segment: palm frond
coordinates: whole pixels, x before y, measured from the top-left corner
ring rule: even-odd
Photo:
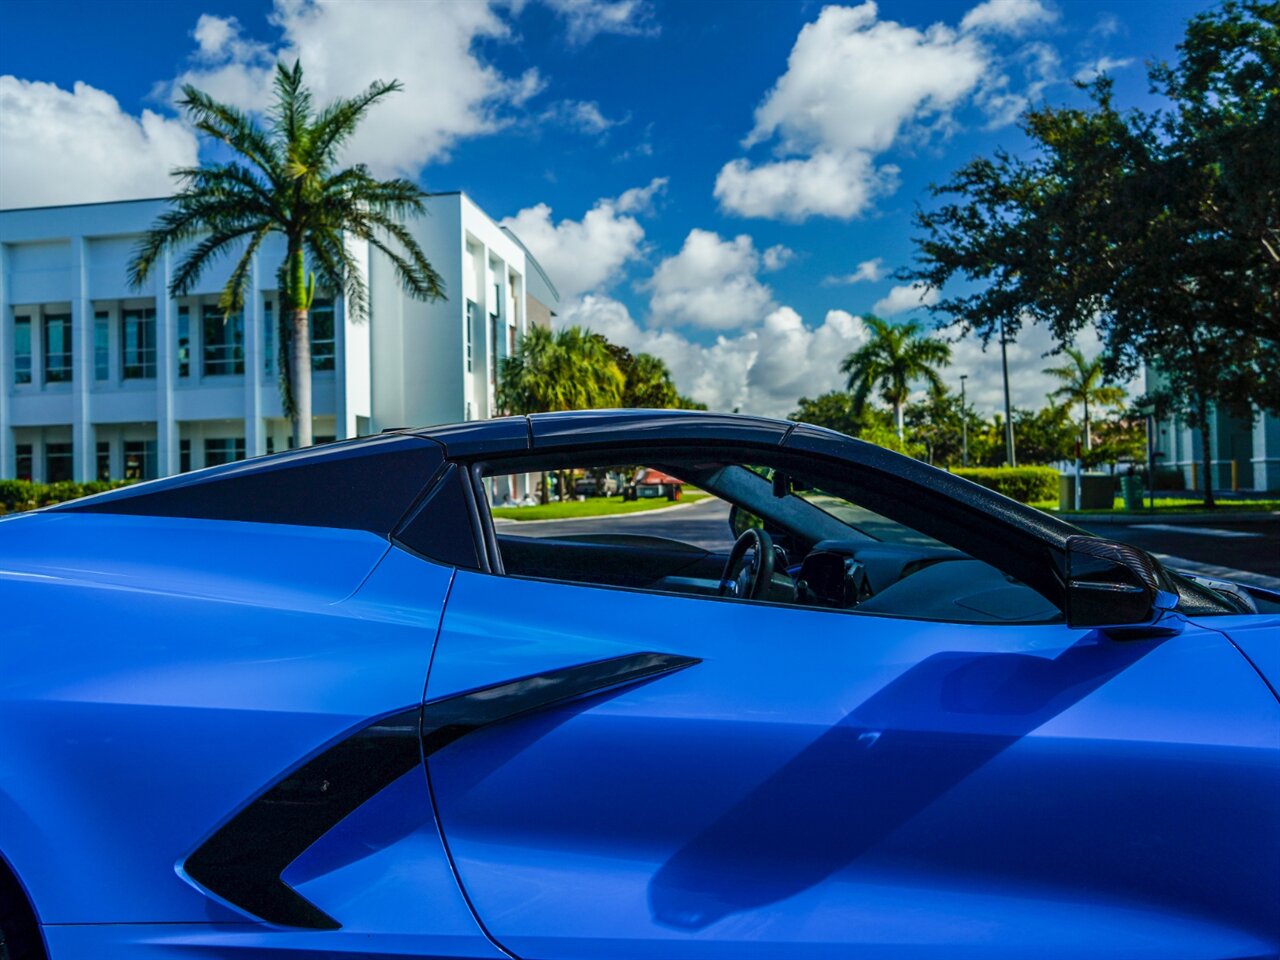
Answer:
[[[336,149],[349,139],[356,129],[371,105],[388,94],[402,90],[403,86],[398,80],[387,82],[376,80],[361,94],[355,97],[338,99],[326,106],[317,116],[312,124],[308,145],[308,158],[315,164],[331,160]]]
[[[219,102],[190,84],[182,86],[183,98],[178,101],[178,106],[183,108],[198,130],[225,143],[234,150],[254,162],[274,184],[281,183],[281,159],[277,148],[265,131],[249,116],[233,106]]]
[[[236,228],[216,231],[205,237],[192,248],[181,261],[171,279],[169,291],[171,297],[179,297],[188,294],[198,281],[206,269],[229,252],[228,248],[245,237],[265,228],[269,231],[271,225],[260,222]]]

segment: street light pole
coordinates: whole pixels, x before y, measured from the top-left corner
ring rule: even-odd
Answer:
[[[1005,325],[1003,318],[1001,318],[1000,339],[1002,359],[1005,411],[1006,456],[1008,466],[1016,467],[1016,459],[1012,418],[1009,378],[1006,344]]]
[[[968,375],[960,375],[961,387],[962,411],[962,465],[968,468],[967,421],[967,409],[965,388]]]

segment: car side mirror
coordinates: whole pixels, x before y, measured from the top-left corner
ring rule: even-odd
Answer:
[[[1066,619],[1069,627],[1092,628],[1124,633],[1179,632],[1165,615],[1176,607],[1178,596],[1175,588],[1159,565],[1145,552],[1129,545],[1090,536],[1071,536],[1066,543]]]

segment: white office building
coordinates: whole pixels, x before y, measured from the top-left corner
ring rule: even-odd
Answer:
[[[169,280],[180,255],[166,256],[144,290],[130,289],[125,269],[139,237],[165,208],[164,199],[0,211],[0,477],[43,481],[157,477],[286,448],[292,430],[282,411],[276,363],[276,271],[283,258],[283,240],[265,244],[257,256],[244,312],[227,320],[216,303],[235,259],[220,260],[188,297],[168,297]],[[495,415],[494,391],[500,363],[530,324],[548,324],[559,303],[555,288],[527,249],[462,193],[435,195],[427,201],[429,215],[406,224],[446,283],[446,301],[418,302],[403,292],[386,257],[354,239],[351,247],[366,267],[370,296],[369,319],[356,323],[343,299],[318,295],[311,314],[313,363],[313,431],[317,441],[376,433],[384,428],[449,422]]]

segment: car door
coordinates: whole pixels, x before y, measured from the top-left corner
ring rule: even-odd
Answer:
[[[429,779],[453,867],[479,920],[498,945],[524,960],[724,958],[1161,957],[1255,956],[1276,950],[1278,730],[1277,701],[1222,635],[1189,623],[1178,637],[1123,641],[1062,625],[954,624],[458,572],[451,588],[426,688],[424,739]]]

